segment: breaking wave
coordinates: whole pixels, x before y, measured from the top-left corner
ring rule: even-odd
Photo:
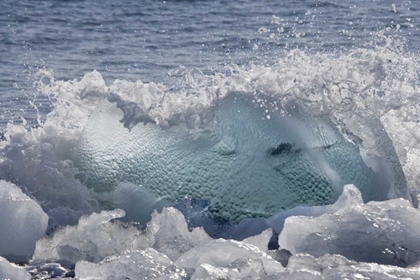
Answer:
[[[370,118],[379,119],[392,142],[397,156],[404,172],[398,182],[406,183],[414,203],[418,200],[420,180],[420,143],[420,97],[418,93],[419,81],[418,77],[419,59],[417,54],[408,52],[399,41],[384,37],[382,44],[368,48],[353,49],[347,53],[314,53],[297,49],[289,51],[268,65],[249,64],[245,65],[232,64],[212,73],[204,73],[197,69],[188,69],[181,67],[168,73],[172,84],[121,80],[105,81],[98,71],[86,73],[82,79],[66,81],[56,79],[53,73],[43,70],[35,75],[38,92],[50,101],[53,110],[45,116],[39,114],[36,127],[31,126],[24,120],[22,124],[8,124],[3,140],[0,144],[0,179],[13,183],[23,190],[25,194],[39,203],[49,218],[48,227],[52,233],[57,226],[63,226],[64,230],[70,230],[69,226],[77,224],[80,217],[108,209],[101,204],[104,195],[87,188],[74,163],[77,142],[90,116],[101,101],[107,99],[121,109],[124,115],[121,121],[127,129],[150,122],[166,127],[184,122],[190,129],[200,128],[212,120],[215,104],[232,92],[255,97],[254,101],[264,108],[266,96],[275,101],[274,107],[281,112],[287,102],[297,102],[315,115],[330,114],[340,123],[361,139],[360,145],[366,153],[381,156],[386,156],[374,141],[376,133],[381,131],[366,130],[363,122]],[[76,271],[88,271],[93,264],[86,263],[103,261],[98,265],[108,265],[115,261],[110,255],[117,254],[119,259],[127,254],[147,259],[149,255],[168,267],[169,271],[177,266],[185,270],[178,275],[191,275],[187,268],[197,252],[187,251],[199,244],[213,244],[209,247],[230,246],[235,250],[248,250],[250,259],[261,258],[265,272],[279,273],[283,270],[261,256],[265,254],[254,248],[250,249],[232,241],[210,240],[208,236],[196,239],[175,253],[157,246],[152,247],[154,235],[149,233],[144,244],[138,247],[144,253],[122,253],[127,247],[117,244],[123,249],[104,253],[96,258],[81,257],[74,255],[70,262],[85,261],[76,265]],[[208,266],[194,267],[199,276],[209,272],[215,273],[225,264],[214,262]],[[36,256],[43,259],[41,246],[49,246],[45,240],[37,243]],[[397,188],[389,198],[400,197],[403,192]],[[359,261],[370,261],[365,259],[348,254],[347,257]],[[99,224],[106,224],[112,217],[104,216]],[[124,216],[115,210],[111,216],[115,218]],[[387,260],[384,264],[404,265]],[[129,225],[128,229],[136,236],[136,230]],[[324,253],[342,253],[332,250]],[[326,259],[318,260],[323,266]],[[265,117],[271,117],[268,109]],[[290,244],[283,238],[281,242]],[[386,201],[381,207],[387,207]],[[161,226],[166,226],[162,219]]]

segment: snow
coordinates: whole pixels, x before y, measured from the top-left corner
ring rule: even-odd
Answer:
[[[37,203],[22,192],[22,190],[15,185],[5,181],[0,181],[0,255],[14,261],[24,261],[30,258],[34,251],[35,247],[35,242],[44,235],[47,229],[48,217]]]

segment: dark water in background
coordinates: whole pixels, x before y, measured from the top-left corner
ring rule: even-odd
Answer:
[[[169,73],[181,67],[207,72],[216,72],[227,64],[271,64],[289,49],[300,48],[312,52],[344,52],[357,47],[368,48],[383,42],[377,36],[383,33],[403,40],[408,51],[417,53],[420,46],[419,18],[420,14],[420,2],[404,0],[364,1],[322,1],[316,0],[294,1],[117,1],[7,1],[0,1],[0,131],[9,120],[19,122],[21,116],[33,121],[35,111],[29,103],[31,99],[43,113],[48,112],[48,101],[36,96],[36,90],[33,86],[34,75],[40,68],[53,71],[56,79],[80,79],[87,71],[98,70],[109,85],[115,79],[136,80],[172,83]]]

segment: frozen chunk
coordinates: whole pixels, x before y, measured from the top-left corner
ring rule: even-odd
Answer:
[[[287,268],[288,271],[304,270],[315,271],[321,272],[322,268],[316,258],[308,254],[305,254],[299,253],[295,255],[290,256]]]
[[[109,280],[118,279],[182,279],[187,275],[186,271],[175,266],[171,260],[166,256],[150,248],[143,251],[139,250],[129,251],[124,251],[121,255],[108,257],[97,264],[85,261],[81,261],[76,264],[75,273],[77,278],[82,279],[100,280],[111,279]]]
[[[42,260],[67,261],[71,263],[75,263],[80,260],[84,260],[92,262],[98,262],[108,256],[118,254],[128,249],[143,249],[150,246],[150,244],[145,236],[135,227],[131,225],[125,225],[118,222],[109,222],[113,219],[125,216],[123,210],[118,209],[111,211],[104,211],[99,214],[95,213],[89,216],[84,216],[80,218],[78,226],[67,226],[56,231],[52,237],[48,237],[40,240],[36,243],[36,249],[34,255],[34,260],[38,261]]]
[[[402,266],[404,267],[420,260],[420,233],[418,229],[420,218],[420,212],[411,205],[407,200],[397,199],[381,202],[371,202],[363,204],[359,190],[350,184],[344,187],[343,193],[336,205],[325,214],[318,217],[291,217],[286,220],[284,228],[279,237],[279,246],[293,253],[307,253],[317,257],[327,254],[340,254],[352,260]]]
[[[31,279],[31,277],[24,269],[13,264],[8,262],[4,257],[3,259],[0,255],[0,279],[12,279],[27,280]]]
[[[319,258],[316,258],[307,254],[296,254],[290,258],[289,263],[286,270],[291,273],[296,273],[309,272],[315,274],[322,275],[322,279],[373,279],[419,279],[420,275],[420,268],[416,267],[408,268],[402,268],[394,266],[371,263],[358,262],[349,260],[342,256],[338,255],[325,255]],[[305,278],[309,280],[313,278]]]
[[[66,274],[70,273],[69,270],[61,266],[60,264],[56,263],[40,263],[42,264],[26,266],[26,271],[30,273],[34,279],[44,279],[57,278],[61,278],[66,276]]]
[[[22,192],[20,188],[13,184],[5,181],[0,181],[0,255],[14,261],[25,261],[31,257],[34,251],[36,241],[44,235],[47,229],[48,221],[48,217],[37,203]]]
[[[170,259],[174,261],[180,257],[184,253],[193,248],[211,240],[211,238],[206,234],[202,228],[195,228],[190,232],[184,217],[182,213],[173,208],[164,208],[161,214],[154,212],[152,216],[152,221],[148,224],[146,232],[149,239],[153,243],[153,248],[167,255]]]
[[[246,243],[253,245],[259,248],[261,251],[266,252],[268,251],[268,244],[273,234],[273,233],[272,229],[266,229],[266,230],[261,233],[261,234],[244,239],[243,242]]]
[[[286,219],[293,216],[312,216],[314,217],[319,216],[326,213],[327,209],[326,206],[300,206],[284,211],[275,214],[267,219],[267,224],[268,224],[270,228],[272,228],[274,232],[280,233],[283,229],[284,225]]]
[[[359,191],[353,191],[354,188],[343,187],[343,193],[334,204],[330,205],[320,206],[299,206],[286,211],[281,212],[274,215],[267,219],[267,223],[269,227],[273,229],[274,232],[280,233],[283,229],[284,224],[285,220],[289,217],[296,216],[306,216],[317,217],[324,214],[329,213],[334,213],[338,211],[344,211],[353,205],[358,204],[362,204],[363,200],[361,196]]]
[[[239,272],[239,279],[254,279],[265,275],[266,273],[264,267],[263,261],[260,259],[238,259],[232,263],[227,267],[230,269]]]
[[[226,268],[221,268],[215,267],[209,264],[201,264],[195,271],[191,278],[191,280],[209,279],[239,279],[239,272]]]
[[[210,200],[194,198],[189,196],[184,196],[171,206],[182,212],[185,217],[187,223],[189,228],[193,228],[202,227],[208,235],[214,238],[225,238],[228,234],[230,238],[237,239],[233,236],[230,236],[229,232],[232,227],[232,223],[231,223],[225,219],[221,219],[221,218],[213,215],[208,211],[212,204]]]
[[[209,264],[202,264],[198,267],[194,273],[191,278],[192,280],[205,279],[257,279],[265,275],[264,267],[261,260],[255,259],[238,259],[227,267],[215,267]]]
[[[227,267],[239,259],[257,259],[261,260],[265,271],[268,275],[283,271],[284,269],[282,265],[260,250],[255,246],[242,242],[230,240],[219,239],[217,240],[213,240],[202,245],[191,249],[180,257],[175,263],[178,267],[197,268],[202,264],[209,264],[215,267]]]
[[[260,280],[279,280],[277,279],[286,280],[309,280],[307,279],[314,280],[327,280],[318,272],[301,270],[299,271],[287,271],[265,277],[260,278]],[[342,278],[333,279],[330,280],[341,280]]]

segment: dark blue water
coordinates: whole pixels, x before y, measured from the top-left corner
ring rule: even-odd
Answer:
[[[226,64],[269,64],[275,61],[288,50],[296,48],[306,49],[311,52],[344,52],[355,47],[371,47],[382,42],[377,38],[380,33],[401,37],[410,51],[417,52],[420,46],[420,35],[418,19],[420,14],[420,3],[416,1],[320,1],[316,0],[294,1],[149,1],[11,1],[0,1],[0,85],[1,127],[10,120],[18,122],[21,115],[30,119],[34,117],[34,111],[27,100],[33,100],[48,112],[48,101],[33,96],[37,94],[32,84],[34,80],[33,75],[40,69],[52,70],[56,79],[70,79],[81,78],[87,71],[98,70],[109,84],[116,79],[149,81],[171,83],[168,73],[180,67],[197,68],[205,72],[216,72]]]

